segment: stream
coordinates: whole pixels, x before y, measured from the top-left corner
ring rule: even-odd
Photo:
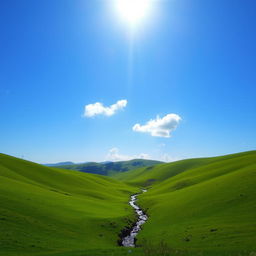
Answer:
[[[129,203],[135,210],[138,216],[138,218],[131,231],[130,234],[122,239],[122,246],[127,247],[135,247],[135,238],[140,230],[141,230],[141,226],[147,221],[148,217],[140,208],[136,203],[137,199],[137,196],[141,193],[137,193],[139,194],[132,195],[130,200]],[[143,193],[147,192],[147,190],[146,189],[142,189],[142,193]]]

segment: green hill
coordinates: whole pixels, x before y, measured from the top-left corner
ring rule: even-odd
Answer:
[[[75,170],[83,172],[91,173],[96,174],[107,176],[112,176],[118,173],[128,172],[128,171],[144,167],[154,166],[155,165],[162,164],[163,162],[152,160],[138,159],[135,159],[127,161],[110,162],[100,163],[92,162],[79,164],[63,165],[55,165],[55,167],[65,169]]]
[[[155,166],[151,166],[143,168],[136,169],[128,172],[122,173],[117,173],[113,175],[114,178],[121,181],[126,181],[124,182],[143,186],[147,186],[159,183],[164,181],[169,178],[173,177],[183,172],[187,172],[187,171],[201,167],[205,169],[207,165],[215,163],[218,165],[218,163],[221,164],[221,161],[232,159],[238,159],[238,157],[247,156],[252,156],[252,158],[255,158],[256,151],[248,151],[250,152],[245,152],[234,154],[222,156],[206,158],[199,158],[182,160],[174,162],[162,164]],[[223,162],[224,166],[227,162]],[[240,163],[243,164],[245,163]]]
[[[174,163],[157,166],[147,171],[144,169],[137,170],[130,173],[129,181],[133,183],[142,184],[147,184],[149,179],[155,180],[155,184],[150,188],[148,192],[142,195],[139,202],[147,211],[150,217],[138,237],[138,243],[145,243],[144,239],[151,244],[156,244],[163,240],[172,248],[199,252],[202,251],[208,251],[215,255],[237,255],[245,251],[251,252],[256,250],[256,160],[256,151],[242,153],[220,157],[204,159],[196,159],[181,161]]]
[[[2,154],[0,156],[0,255],[50,255],[54,252],[108,248],[117,246],[118,234],[127,223],[126,218],[132,219],[134,215],[131,208],[127,204],[130,194],[137,190],[132,187],[106,177],[78,172],[71,172],[66,170],[51,168],[26,161]]]
[[[189,256],[254,256],[256,251],[256,151],[211,158],[191,159],[141,168],[129,171],[111,173],[116,180],[108,177],[80,172],[47,167],[5,155],[0,154],[0,255],[13,256],[123,256],[131,255],[142,256],[144,249],[139,247],[131,250],[117,247],[118,234],[127,225],[128,220],[133,221],[134,215],[132,208],[128,206],[129,195],[137,191],[139,187],[149,186],[149,191],[139,197],[139,203],[147,212],[149,219],[143,226],[143,230],[138,235],[137,245],[146,248],[145,256],[168,256],[172,255]],[[164,253],[161,244],[172,249],[171,254]]]

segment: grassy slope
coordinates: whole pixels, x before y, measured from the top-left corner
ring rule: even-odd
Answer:
[[[64,256],[130,255],[127,250],[115,248],[118,233],[125,224],[124,218],[131,216],[132,210],[127,204],[129,193],[133,192],[134,188],[106,177],[45,167],[25,161],[4,155],[0,155],[0,255],[13,256],[39,255]],[[189,249],[189,253],[184,255],[198,255],[198,251],[204,251],[203,255],[224,255],[237,255],[245,250],[250,251],[256,250],[255,242],[256,238],[256,151],[242,153],[220,157],[179,161],[174,163],[159,165],[152,168],[144,168],[116,175],[118,179],[128,181],[133,184],[143,186],[154,180],[152,188],[140,198],[140,204],[147,208],[150,219],[144,226],[138,237],[138,243],[142,243],[144,239],[157,244],[163,239],[173,248]],[[136,248],[131,254],[141,256],[141,250]]]
[[[143,170],[135,171],[129,181],[139,184],[145,184],[149,178],[159,181],[169,176],[166,180],[153,186],[148,192],[140,197],[140,204],[147,209],[150,217],[149,221],[144,226],[144,230],[138,236],[140,244],[145,239],[157,243],[164,239],[172,248],[185,248],[199,250],[208,250],[222,252],[252,250],[256,250],[256,163],[256,151],[252,151],[243,153],[209,159],[203,159],[204,164],[199,160],[191,160],[191,167],[188,160],[159,166],[154,168],[143,176]],[[185,169],[179,169],[182,165]]]
[[[112,176],[114,177],[114,178],[121,181],[125,181],[125,182],[143,186],[158,183],[178,174],[181,172],[184,172],[192,168],[197,166],[204,165],[210,159],[190,159],[188,160],[184,160],[176,162],[158,165],[159,166],[153,166],[136,169],[128,172],[122,173],[118,173]]]
[[[126,224],[124,218],[132,216],[132,210],[127,204],[128,198],[130,193],[134,192],[134,188],[117,181],[101,176],[46,167],[26,161],[5,155],[0,153],[0,255],[37,255],[37,253],[44,255],[49,255],[49,251],[54,252],[79,249],[115,247],[118,237],[118,233]]]
[[[123,172],[127,172],[131,170],[137,169],[141,167],[147,167],[163,163],[159,161],[150,160],[138,159],[132,159],[134,160],[124,161],[115,162],[99,163],[90,162],[92,163],[75,164],[71,165],[56,166],[56,167],[66,169],[75,170],[83,172],[98,174],[108,176],[112,176],[116,174],[117,173]]]
[[[255,151],[251,151],[249,152],[245,152],[217,157],[206,158],[202,158],[188,159],[164,164],[136,169],[128,172],[122,173],[118,173],[113,176],[116,179],[128,183],[142,186],[160,183],[183,172],[187,172],[187,171],[201,167],[204,169],[207,165],[215,163],[220,163],[220,161],[225,160],[231,159],[235,157],[251,154],[255,155]]]

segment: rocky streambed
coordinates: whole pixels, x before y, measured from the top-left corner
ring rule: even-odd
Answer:
[[[132,195],[129,202],[130,206],[133,207],[138,217],[137,221],[136,222],[131,228],[128,235],[125,236],[121,238],[121,245],[125,247],[135,247],[135,243],[136,239],[135,239],[137,235],[141,229],[141,227],[148,219],[148,217],[143,211],[136,203],[137,199],[137,197],[139,194],[147,192],[147,190],[146,189],[142,189],[142,192],[137,194]]]

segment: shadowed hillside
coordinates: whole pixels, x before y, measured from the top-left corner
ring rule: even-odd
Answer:
[[[98,174],[106,176],[112,176],[118,173],[128,172],[128,171],[144,167],[154,166],[155,165],[162,164],[163,162],[152,160],[136,159],[132,159],[134,160],[125,161],[113,162],[97,163],[93,162],[87,163],[78,164],[64,165],[55,165],[55,167],[60,168],[66,169],[75,170],[83,172]]]

